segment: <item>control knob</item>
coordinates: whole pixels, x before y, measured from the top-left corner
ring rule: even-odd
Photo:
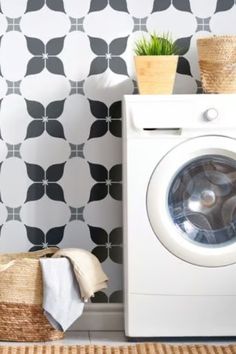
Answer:
[[[216,119],[218,117],[218,113],[217,109],[213,108],[211,108],[207,109],[204,113],[204,119],[208,121],[212,121]]]

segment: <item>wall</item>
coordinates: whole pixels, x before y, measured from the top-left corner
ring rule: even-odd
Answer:
[[[120,302],[122,285],[122,208],[121,193],[122,187],[121,164],[121,99],[123,94],[131,94],[136,91],[132,49],[134,41],[146,31],[170,31],[182,48],[175,88],[175,93],[192,93],[201,92],[195,45],[196,38],[202,36],[236,32],[236,7],[233,0],[147,0],[143,1],[131,0],[1,0],[0,27],[1,42],[0,47],[0,97],[1,101],[0,122],[1,137],[0,142],[0,160],[1,164],[0,183],[0,222],[1,226],[0,251],[34,250],[49,246],[68,247],[83,247],[97,255],[110,278],[109,289],[96,295],[95,302]]]

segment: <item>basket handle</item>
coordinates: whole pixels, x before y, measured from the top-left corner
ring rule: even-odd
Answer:
[[[44,256],[48,255],[52,255],[56,253],[59,249],[55,247],[48,247],[50,248],[46,248],[38,251],[30,252],[28,253],[28,257],[26,256],[23,258],[31,258],[38,259]]]
[[[58,250],[58,248],[54,247],[51,247],[37,251],[24,253],[12,254],[10,254],[11,258],[3,264],[0,264],[0,272],[2,272],[6,270],[10,267],[14,265],[16,261],[18,261],[24,259],[39,259],[47,255],[51,255],[55,254]]]
[[[3,264],[1,265],[0,263],[0,272],[2,272],[6,270],[12,266],[14,265],[15,261],[13,260],[5,264]]]

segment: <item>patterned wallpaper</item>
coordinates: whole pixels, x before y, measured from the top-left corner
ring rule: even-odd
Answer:
[[[181,48],[175,93],[192,93],[201,92],[195,45],[197,37],[213,34],[236,34],[236,6],[234,0],[89,0],[0,0],[0,97],[1,101],[0,120],[0,251],[36,250],[50,246],[67,247],[81,247],[92,251],[99,259],[110,278],[109,287],[105,292],[99,292],[93,302],[120,302],[122,285],[122,182],[121,156],[121,99],[123,94],[137,93],[133,63],[133,42],[147,31],[170,31]]]

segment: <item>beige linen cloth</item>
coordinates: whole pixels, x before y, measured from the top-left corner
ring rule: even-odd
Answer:
[[[107,288],[107,284],[108,278],[103,271],[100,263],[96,256],[89,252],[83,249],[71,248],[66,249],[61,249],[54,254],[53,257],[65,257],[69,259],[73,267],[74,273],[77,280],[79,284],[81,297],[86,302],[90,297],[94,296],[94,293],[102,289]]]

